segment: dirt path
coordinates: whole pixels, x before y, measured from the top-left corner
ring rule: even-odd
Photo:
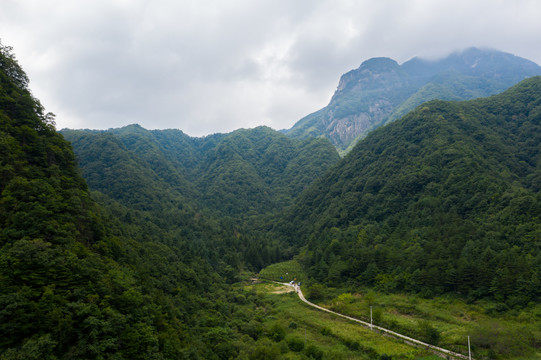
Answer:
[[[292,287],[287,285],[288,286],[283,286],[278,289],[272,291],[269,293],[275,294],[279,294],[293,292],[295,291],[295,288]]]

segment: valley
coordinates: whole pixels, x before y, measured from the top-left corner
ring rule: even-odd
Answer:
[[[0,359],[425,359],[434,359],[436,355],[302,304],[297,295],[269,282],[251,283],[253,277],[282,282],[299,281],[307,300],[319,306],[366,321],[372,307],[374,324],[465,355],[469,335],[475,359],[540,359],[541,352],[541,77],[515,70],[518,85],[490,81],[492,96],[465,85],[465,75],[439,73],[445,64],[415,60],[401,66],[389,59],[373,59],[342,78],[339,92],[364,88],[368,80],[378,95],[408,68],[410,72],[430,68],[430,78],[457,80],[455,89],[469,88],[467,101],[425,100],[423,91],[434,94],[435,84],[399,97],[405,114],[380,124],[347,151],[326,136],[294,136],[264,126],[194,139],[179,130],[148,130],[136,124],[110,130],[56,130],[53,117],[29,91],[28,78],[7,46],[0,52],[0,312]],[[350,114],[356,94],[336,94],[334,114]],[[358,74],[384,68],[391,74],[380,83],[361,77],[360,86],[354,85]],[[492,54],[497,64],[519,63],[535,72],[537,68],[528,62],[498,53]],[[480,55],[475,49],[463,52],[462,61]],[[376,113],[400,111],[398,101],[391,110],[382,105]]]
[[[323,289],[316,283],[305,282],[306,275],[301,273],[300,277],[296,276],[302,283],[303,292],[318,305],[330,310],[370,323],[370,307],[373,307],[373,323],[401,334],[463,354],[468,356],[467,340],[470,335],[471,341],[472,358],[538,359],[540,354],[526,351],[530,343],[535,343],[540,337],[539,327],[541,320],[539,316],[541,308],[537,305],[517,311],[502,311],[500,303],[489,300],[467,303],[459,297],[448,295],[426,298],[414,294],[400,293],[388,293],[369,288],[356,287],[356,292],[349,292],[347,288],[328,287]],[[279,281],[281,275],[292,270],[296,275],[300,265],[294,261],[290,261],[272,265],[260,272],[261,277],[270,281]],[[386,354],[401,358],[409,358],[379,348],[373,358]],[[427,356],[411,347],[410,351],[415,354],[414,358]],[[330,323],[328,331],[339,325]],[[361,340],[360,344],[368,344]],[[378,335],[383,338],[383,334]]]

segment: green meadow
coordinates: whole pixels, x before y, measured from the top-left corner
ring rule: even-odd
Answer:
[[[278,358],[287,359],[425,359],[438,359],[419,349],[414,348],[396,340],[384,336],[345,319],[311,308],[302,302],[294,292],[284,292],[290,289],[285,286],[268,282],[263,282],[246,288],[248,290],[253,287],[259,296],[269,301],[272,306],[265,318],[264,331],[270,341],[266,345],[270,354],[273,347]],[[273,358],[263,356],[251,358]]]
[[[455,297],[443,297],[425,298],[409,294],[389,294],[368,289],[340,289],[324,287],[318,284],[306,282],[306,286],[302,286],[304,295],[317,304],[338,312],[364,320],[370,321],[370,306],[372,306],[374,323],[414,338],[467,355],[468,335],[470,339],[473,358],[502,359],[541,359],[541,306],[534,305],[518,310],[509,309],[496,302],[486,300],[470,303]],[[295,293],[281,293],[279,284],[263,283],[255,286],[257,292],[269,296],[273,304],[273,313],[270,320],[286,329],[289,337],[298,337],[322,350],[327,358],[377,358],[392,358],[399,359],[430,358],[419,350],[333,315],[312,309],[298,299]],[[306,276],[295,260],[271,265],[260,272],[260,278],[277,281],[287,273],[296,275],[298,281],[306,281]],[[294,322],[295,328],[289,327]]]

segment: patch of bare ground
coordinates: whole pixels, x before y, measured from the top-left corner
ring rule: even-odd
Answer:
[[[285,286],[280,286],[275,288],[275,289],[270,292],[274,294],[279,294],[292,292],[296,290],[293,287],[284,285]]]

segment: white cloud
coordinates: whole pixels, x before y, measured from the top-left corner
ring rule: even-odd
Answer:
[[[196,136],[265,124],[277,129],[290,127],[302,117],[326,105],[336,86],[340,76],[370,57],[389,56],[402,63],[415,55],[441,56],[451,51],[471,46],[486,46],[509,52],[541,63],[541,49],[538,45],[541,24],[538,20],[541,4],[531,0],[506,1],[470,0],[375,0],[303,1],[267,0],[260,1],[238,0],[225,1],[213,0],[98,0],[90,2],[82,0],[4,0],[0,14],[0,36],[4,44],[13,46],[18,58],[31,80],[31,88],[48,110],[56,113],[58,127],[83,128],[106,128],[138,123],[147,128],[177,128]]]

